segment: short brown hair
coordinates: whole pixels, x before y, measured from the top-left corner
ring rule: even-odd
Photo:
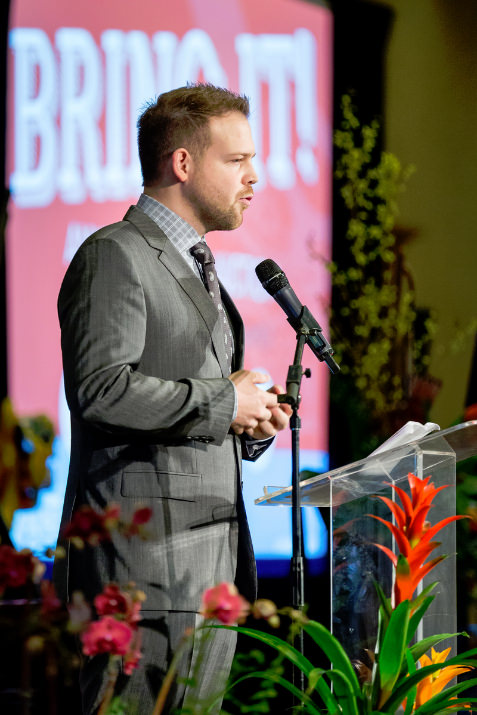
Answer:
[[[178,88],[162,94],[155,101],[149,104],[138,119],[138,147],[144,186],[158,182],[161,176],[165,159],[181,146],[187,149],[196,158],[210,145],[210,137],[208,123],[211,117],[223,115],[236,110],[248,118],[250,109],[247,97],[235,93],[227,89],[208,84],[199,83]]]

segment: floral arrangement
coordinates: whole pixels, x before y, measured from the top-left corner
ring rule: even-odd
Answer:
[[[388,555],[395,570],[395,585],[392,597],[386,597],[380,586],[376,585],[380,599],[379,624],[375,651],[371,655],[371,667],[351,661],[339,642],[323,625],[307,619],[301,612],[286,611],[323,652],[332,664],[332,669],[317,668],[293,645],[273,635],[242,626],[215,626],[231,628],[273,647],[305,674],[307,686],[302,692],[291,682],[274,674],[270,676],[273,681],[293,694],[299,704],[299,710],[314,715],[325,712],[349,715],[368,715],[379,713],[414,715],[428,715],[471,708],[477,698],[460,695],[477,684],[477,678],[471,677],[460,683],[445,688],[456,676],[473,671],[477,665],[477,648],[447,660],[450,648],[440,652],[435,649],[440,642],[457,634],[441,633],[413,643],[419,624],[434,598],[431,594],[437,583],[429,585],[415,597],[416,590],[423,578],[446,556],[440,555],[426,561],[439,544],[432,539],[447,524],[465,517],[451,516],[431,526],[426,519],[436,493],[447,487],[436,488],[429,478],[422,480],[409,473],[410,494],[393,484],[402,506],[384,496],[377,496],[388,505],[394,518],[394,523],[372,515],[384,523],[394,536],[398,550],[398,555],[379,544],[375,544]],[[238,610],[231,604],[227,611],[227,591],[222,585],[220,593],[216,590],[206,613],[214,615],[226,625],[228,621],[227,612],[237,617]],[[267,604],[267,611],[276,617],[279,613]],[[229,591],[231,600],[237,594]],[[267,677],[267,672],[261,672],[260,677]],[[257,610],[257,604],[248,611]],[[241,603],[240,612],[245,610]]]
[[[388,595],[376,584],[379,601],[379,622],[375,649],[367,653],[367,662],[352,661],[340,643],[325,626],[307,618],[306,614],[291,608],[278,609],[273,602],[261,599],[250,605],[232,584],[222,583],[204,592],[201,611],[204,621],[200,629],[225,628],[234,630],[272,649],[279,657],[274,663],[231,678],[226,687],[225,697],[236,691],[240,697],[240,684],[259,678],[258,694],[264,699],[253,712],[269,712],[265,700],[283,690],[291,694],[296,704],[295,710],[313,715],[375,715],[379,713],[411,715],[428,715],[459,710],[469,710],[477,699],[467,692],[476,685],[477,647],[451,658],[449,648],[438,650],[439,643],[458,634],[441,633],[416,641],[418,626],[435,597],[432,593],[435,583],[417,591],[423,579],[446,556],[433,554],[439,545],[435,536],[451,522],[466,519],[463,515],[448,517],[431,526],[427,518],[436,494],[447,487],[436,488],[429,477],[422,480],[409,473],[409,491],[392,484],[398,502],[383,496],[376,496],[391,510],[392,520],[369,514],[383,524],[393,536],[398,554],[379,543],[374,545],[389,557],[394,573],[393,593]],[[140,609],[145,596],[132,584],[107,584],[91,605],[77,592],[67,606],[60,602],[51,583],[44,579],[44,565],[28,550],[17,552],[9,545],[1,544],[0,552],[0,626],[5,644],[10,629],[14,634],[15,650],[5,649],[14,666],[20,663],[22,671],[16,682],[7,681],[9,689],[32,687],[28,680],[40,653],[49,684],[49,695],[58,691],[59,663],[69,663],[72,671],[77,672],[78,660],[74,653],[73,636],[78,637],[86,656],[108,655],[108,680],[98,711],[99,715],[125,715],[127,711],[121,699],[113,694],[121,663],[124,673],[130,674],[141,664]],[[93,547],[117,530],[130,537],[146,538],[151,511],[147,506],[137,509],[129,521],[122,520],[119,506],[109,505],[102,513],[84,506],[76,512],[65,533],[76,548]],[[152,715],[161,715],[183,651],[188,648],[193,633],[186,633],[159,691]],[[330,662],[331,668],[318,667],[293,643],[301,630]],[[225,694],[221,691],[214,700],[195,704],[194,715],[206,715]],[[303,688],[284,674],[283,662],[288,662],[295,671],[303,673]],[[283,618],[290,619],[290,640],[283,639],[273,632]],[[251,619],[259,619],[269,625],[268,630],[250,626]],[[7,668],[2,673],[5,683],[14,671]],[[463,673],[465,680],[456,684],[450,682]]]
[[[41,415],[27,418],[18,418],[14,411],[10,400],[6,398],[0,403],[0,516],[6,527],[10,528],[15,509],[34,507],[39,489],[49,485],[49,472],[47,466],[47,458],[51,455],[54,435],[53,425],[47,417]]]

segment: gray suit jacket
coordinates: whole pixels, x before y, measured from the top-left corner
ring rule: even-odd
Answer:
[[[100,229],[80,247],[65,275],[58,300],[66,394],[72,417],[72,450],[62,524],[69,521],[74,510],[83,503],[100,508],[117,502],[125,519],[141,504],[152,507],[151,538],[146,541],[114,534],[112,542],[80,551],[68,547],[68,558],[55,564],[55,581],[62,596],[78,588],[91,598],[109,581],[134,582],[148,595],[143,609],[198,611],[202,592],[219,581],[234,581],[239,557],[239,588],[251,599],[255,592],[255,569],[240,487],[241,441],[229,431],[234,409],[234,388],[227,378],[222,332],[215,306],[198,278],[154,222],[137,207],[131,207],[122,222]],[[230,297],[222,293],[235,335],[235,370],[243,363],[243,325]]]

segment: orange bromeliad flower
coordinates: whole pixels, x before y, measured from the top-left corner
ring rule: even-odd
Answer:
[[[446,555],[441,555],[425,563],[426,559],[439,544],[431,540],[443,527],[452,522],[465,517],[461,515],[448,517],[431,526],[427,520],[428,512],[437,493],[447,486],[435,488],[430,476],[422,480],[410,472],[408,478],[411,493],[410,497],[403,489],[395,485],[391,485],[400,499],[402,507],[387,497],[377,496],[390,508],[395,520],[396,524],[374,515],[369,515],[385,524],[394,536],[399,552],[399,557],[387,547],[377,544],[375,545],[387,554],[396,568],[396,576],[394,593],[395,601],[395,607],[402,601],[412,599],[415,590],[420,582]]]
[[[466,672],[471,668],[463,666],[454,666],[450,665],[436,671],[418,683],[415,704],[413,708],[413,712],[433,697],[442,691],[451,680],[462,673]],[[431,650],[431,658],[424,654],[419,660],[419,663],[422,667],[439,663],[443,663],[446,659],[451,649],[450,647],[442,652],[436,652],[433,647]],[[462,707],[465,709],[469,708],[469,705],[463,703]]]

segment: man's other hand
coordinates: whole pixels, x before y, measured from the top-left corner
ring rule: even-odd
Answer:
[[[237,393],[237,414],[231,426],[236,434],[246,433],[254,439],[265,439],[275,436],[277,432],[284,429],[288,424],[292,411],[289,405],[285,403],[278,404],[277,395],[284,392],[282,387],[274,385],[267,391],[262,390],[256,385],[268,382],[270,377],[262,373],[244,370],[239,370],[231,375],[229,379],[234,383]]]

